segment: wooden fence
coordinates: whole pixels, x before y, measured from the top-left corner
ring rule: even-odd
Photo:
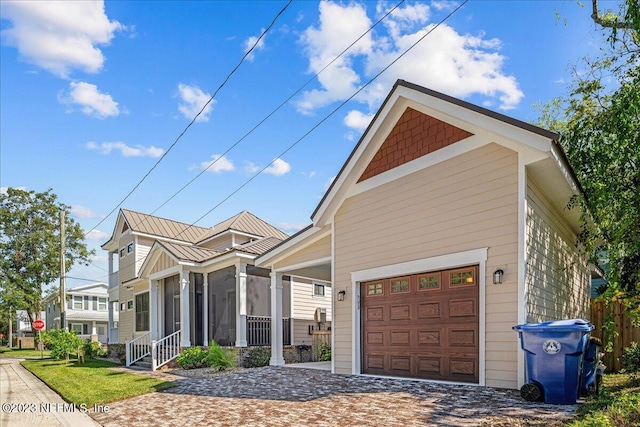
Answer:
[[[314,330],[312,333],[312,345],[313,349],[312,354],[312,361],[318,361],[318,357],[322,347],[331,345],[331,331],[318,331]]]
[[[640,344],[640,327],[634,327],[628,316],[624,315],[621,303],[612,303],[612,317],[614,324],[614,329],[617,333],[613,340],[613,352],[605,353],[603,357],[603,362],[607,367],[606,372],[618,372],[621,368],[621,358],[624,348],[628,347],[632,342],[636,342]],[[604,336],[604,325],[607,317],[606,308],[603,301],[593,301],[591,307],[591,321],[596,328],[591,335],[601,339],[606,346]]]

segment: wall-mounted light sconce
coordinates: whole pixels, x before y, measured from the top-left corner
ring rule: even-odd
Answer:
[[[346,291],[344,290],[342,290],[338,292],[337,296],[337,300],[340,301],[344,301],[345,299]]]
[[[493,274],[493,284],[501,284],[504,273],[505,272],[501,269],[497,269]]]

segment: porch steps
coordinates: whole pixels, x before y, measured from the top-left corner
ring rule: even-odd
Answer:
[[[147,356],[131,365],[130,368],[140,370],[144,370],[151,371],[152,369],[152,359],[150,355]]]

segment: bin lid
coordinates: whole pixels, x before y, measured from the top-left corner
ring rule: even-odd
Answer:
[[[528,323],[514,326],[513,329],[518,332],[522,331],[527,332],[588,332],[596,328],[595,326],[585,319],[567,319],[565,320],[560,320],[537,323]]]

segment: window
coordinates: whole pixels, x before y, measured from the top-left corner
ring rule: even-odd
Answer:
[[[120,305],[120,311],[126,311],[127,305],[127,303],[126,302],[122,302]]]
[[[474,275],[473,274],[473,270],[467,270],[463,271],[457,272],[451,274],[451,285],[454,286],[466,285],[475,283]]]
[[[367,285],[367,295],[379,295],[383,294],[383,284],[382,282],[379,282],[375,283],[371,283]]]
[[[83,325],[81,324],[77,324],[73,323],[75,324],[71,324],[71,331],[73,331],[77,333],[78,334],[82,334],[83,330]]]
[[[147,292],[135,296],[135,327],[136,331],[149,331],[149,293]]]
[[[98,297],[98,311],[106,311],[107,309],[107,298],[105,297]]]
[[[120,249],[120,258],[124,257],[126,255],[125,250],[125,248],[121,248],[123,249]]]
[[[83,308],[83,297],[81,296],[74,295],[73,298],[73,309],[82,310]]]
[[[325,285],[323,284],[317,283],[313,283],[313,295],[316,296],[325,296]]]
[[[409,279],[410,278],[406,277],[404,278],[392,279],[391,282],[391,293],[409,292]]]
[[[134,305],[133,304],[133,300],[129,300],[128,302],[127,300],[127,310],[133,310]]]
[[[127,254],[132,253],[134,248],[134,243],[132,242],[133,243],[129,243],[127,247]]]
[[[440,289],[440,273],[435,274],[418,276],[418,282],[419,290]]]

